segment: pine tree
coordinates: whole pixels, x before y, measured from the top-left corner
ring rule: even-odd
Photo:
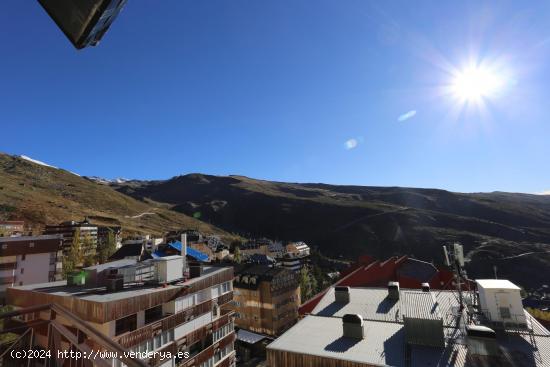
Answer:
[[[100,263],[106,263],[109,258],[116,250],[116,242],[114,232],[111,230],[109,230],[107,240],[98,244],[97,255],[97,261]]]
[[[68,274],[75,270],[77,267],[82,266],[83,261],[84,257],[80,240],[80,230],[76,228],[74,235],[72,243],[69,250],[63,258],[62,262],[63,266],[63,276],[66,280]]]
[[[234,256],[233,258],[235,263],[240,264],[242,260],[241,251],[240,252],[240,247],[236,246],[234,250]]]
[[[313,296],[314,292],[312,281],[312,278],[308,269],[305,265],[300,271],[300,281],[301,299],[302,303],[303,303]]]
[[[82,262],[84,266],[90,266],[95,264],[96,254],[96,250],[92,239],[88,233],[86,233],[82,244]]]

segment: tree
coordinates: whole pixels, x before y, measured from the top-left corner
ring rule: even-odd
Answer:
[[[234,252],[236,248],[241,246],[242,244],[242,242],[238,239],[236,239],[231,242],[229,248],[231,249],[229,250]]]
[[[97,261],[100,263],[106,263],[109,258],[116,250],[116,241],[114,232],[111,230],[109,230],[108,235],[106,241],[102,241],[101,243],[98,243],[97,256]]]
[[[82,258],[83,256],[82,262],[84,266],[90,266],[95,264],[96,254],[96,250],[92,239],[88,233],[86,233],[82,244]]]
[[[317,282],[313,280],[308,268],[305,265],[300,271],[300,284],[301,298],[301,302],[303,303],[312,297],[315,293],[314,286],[317,287]]]
[[[240,264],[242,261],[242,257],[239,245],[234,248],[234,254],[233,259],[235,263]]]
[[[82,265],[84,258],[84,256],[80,240],[80,230],[76,229],[74,233],[73,240],[71,245],[68,251],[64,257],[62,261],[63,267],[63,278],[66,279],[68,274],[72,272],[78,267]]]

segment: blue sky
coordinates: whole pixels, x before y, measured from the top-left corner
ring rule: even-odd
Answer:
[[[243,0],[225,1],[195,0],[130,1],[98,47],[76,51],[35,1],[7,0],[0,15],[0,45],[0,151],[25,155],[85,175],[150,179],[166,178],[184,173],[237,174],[270,180],[368,185],[433,187],[465,192],[498,190],[535,193],[550,190],[550,125],[546,110],[550,96],[550,2],[453,2],[286,0],[271,1]],[[457,76],[470,64],[485,65],[502,80],[499,90],[476,101],[464,101],[449,93]]]

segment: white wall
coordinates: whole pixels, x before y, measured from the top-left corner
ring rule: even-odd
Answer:
[[[480,304],[482,309],[488,311],[491,321],[498,322],[505,322],[526,323],[526,318],[524,314],[523,306],[521,300],[520,290],[510,289],[480,289]],[[511,318],[507,319],[501,317],[500,307],[506,307],[510,309]]]
[[[199,316],[194,319],[175,328],[174,333],[174,339],[177,340],[188,334],[194,330],[196,330],[212,322],[213,320],[212,316],[212,312],[209,312],[200,316]]]
[[[41,253],[39,254],[27,254],[24,261],[21,255],[17,255],[17,267],[15,273],[16,278],[14,286],[18,286],[23,281],[23,285],[44,283],[49,282],[49,272],[55,270],[55,265],[50,265],[51,253]],[[21,273],[21,269],[23,269],[23,273]]]

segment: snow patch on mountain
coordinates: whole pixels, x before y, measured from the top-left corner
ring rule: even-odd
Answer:
[[[37,160],[25,155],[19,155],[18,157],[29,162],[43,166],[52,168],[56,169],[61,170],[61,168],[54,166],[53,166],[42,161]],[[81,177],[79,174],[66,170],[65,171],[79,177]]]
[[[131,181],[131,180],[126,179],[124,178],[108,179],[96,176],[87,176],[88,179],[96,182],[102,184],[110,184],[115,183],[120,184]]]
[[[57,169],[59,169],[59,168],[48,164],[38,160],[36,160],[25,155],[20,155],[19,158],[23,159],[36,164],[40,165]]]

